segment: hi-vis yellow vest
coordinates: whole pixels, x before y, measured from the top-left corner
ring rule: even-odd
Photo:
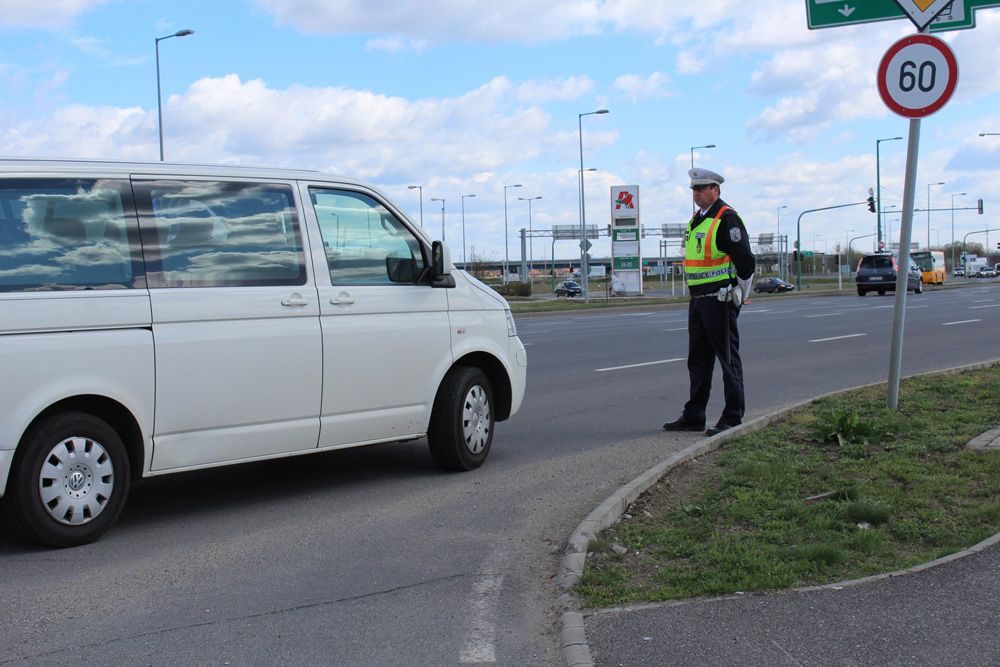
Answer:
[[[730,284],[731,277],[734,272],[731,257],[719,250],[717,244],[717,233],[721,217],[730,207],[722,206],[716,216],[711,219],[706,218],[687,234],[684,267],[688,286],[698,286],[718,283],[720,287]]]

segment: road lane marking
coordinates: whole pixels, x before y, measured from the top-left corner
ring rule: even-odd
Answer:
[[[646,366],[669,363],[686,360],[684,358],[674,358],[669,359],[633,364],[613,367],[594,369],[594,372],[603,372],[627,369]]]
[[[475,582],[473,588],[475,596],[471,601],[470,635],[459,656],[459,661],[464,664],[496,663],[496,650],[495,646],[496,628],[493,619],[495,615],[495,608],[503,582],[503,575],[484,572]]]
[[[689,328],[685,326],[686,327],[682,327],[669,329],[664,330],[664,331],[669,332],[681,331],[685,331]]]
[[[971,323],[981,322],[981,319],[971,319],[967,320],[948,322],[942,323],[943,326],[947,326],[960,324]]]
[[[978,309],[996,307],[1000,307],[1000,304],[990,304],[992,305],[976,306],[971,306],[970,309]]]
[[[852,334],[840,336],[809,340],[808,342],[814,343],[845,339],[849,338],[865,336],[868,334],[862,333],[855,333],[857,334]]]
[[[834,316],[842,315],[844,313],[840,312],[833,312],[835,313],[830,313],[811,315],[807,316],[807,318],[816,318]]]

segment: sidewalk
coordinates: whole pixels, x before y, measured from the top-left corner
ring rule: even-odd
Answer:
[[[582,572],[590,539],[617,521],[631,503],[672,469],[687,460],[718,448],[727,439],[771,424],[798,405],[699,442],[650,469],[612,495],[576,527],[560,565],[559,584],[563,591],[562,652],[566,667],[682,665],[907,665],[1000,664],[1000,534],[950,556],[906,570],[837,584],[778,592],[748,594],[580,612],[571,590]],[[971,440],[969,448],[1000,448],[1000,427]]]

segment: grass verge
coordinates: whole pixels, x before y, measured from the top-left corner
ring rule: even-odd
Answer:
[[[1000,423],[1000,364],[981,370],[908,379],[901,383],[898,412],[885,408],[885,384],[818,401],[771,426],[726,442],[723,448],[673,470],[631,507],[622,520],[595,540],[577,591],[584,606],[592,607],[814,585],[898,570],[952,553],[1000,532],[1000,451],[969,451],[964,444]]]

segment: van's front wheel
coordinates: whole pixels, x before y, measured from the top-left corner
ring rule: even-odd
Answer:
[[[466,471],[479,467],[487,458],[493,437],[494,419],[492,388],[486,375],[480,369],[464,366],[456,366],[446,375],[435,400],[428,433],[429,446],[432,457],[439,466],[447,470]]]
[[[12,470],[9,509],[15,523],[29,539],[44,546],[67,547],[89,543],[101,536],[117,519],[124,505],[130,483],[130,472],[126,450],[118,433],[103,420],[82,412],[63,412],[44,419],[29,431],[22,442]]]

